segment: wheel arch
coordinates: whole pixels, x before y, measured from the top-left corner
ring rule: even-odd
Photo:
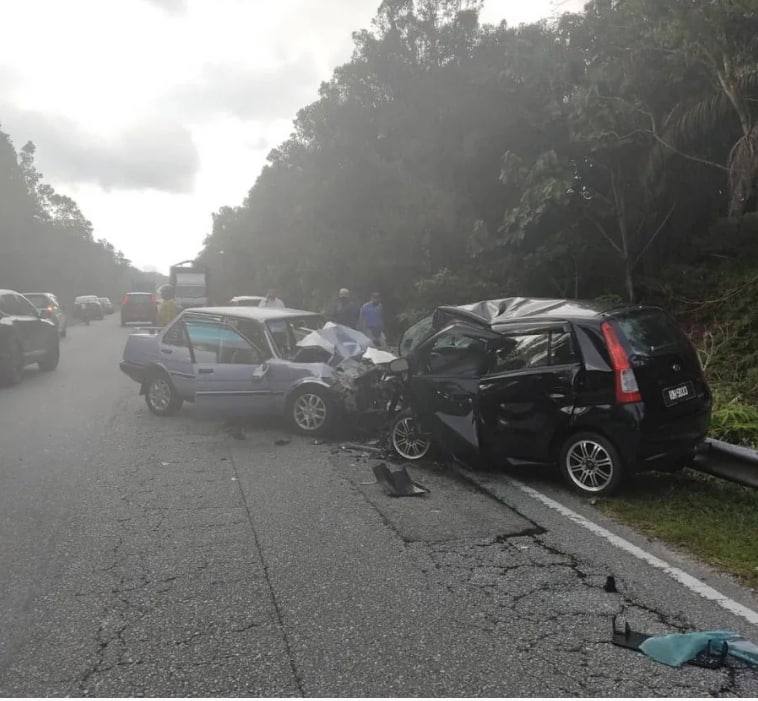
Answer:
[[[140,384],[140,395],[146,394],[148,381],[157,374],[162,374],[166,376],[173,387],[174,384],[166,367],[160,363],[154,362],[145,365],[143,378]]]

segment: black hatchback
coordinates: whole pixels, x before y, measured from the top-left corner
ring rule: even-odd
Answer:
[[[695,349],[670,316],[658,307],[630,306],[607,310],[593,303],[569,300],[509,298],[455,307],[442,307],[403,334],[399,350],[409,361],[408,399],[424,433],[450,452],[464,459],[472,453],[494,463],[557,463],[569,484],[583,493],[608,494],[617,488],[626,474],[637,469],[676,469],[688,463],[696,445],[704,439],[710,422],[711,398]]]

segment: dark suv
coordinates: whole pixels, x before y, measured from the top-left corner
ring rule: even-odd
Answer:
[[[140,292],[131,292],[125,294],[122,299],[121,306],[121,325],[124,326],[129,323],[134,322],[148,323],[153,325],[157,325],[157,298],[155,294]]]
[[[42,371],[51,371],[57,367],[59,359],[59,337],[56,324],[48,319],[43,319],[35,306],[19,293],[9,290],[0,290],[0,384],[16,384],[22,380],[24,366],[36,362]]]
[[[569,485],[585,493],[600,494],[613,492],[627,473],[638,468],[675,469],[687,463],[696,445],[704,438],[710,421],[711,397],[694,348],[673,320],[662,309],[645,306],[628,306],[607,311],[593,303],[564,300],[509,298],[456,307],[443,307],[404,333],[399,349],[409,362],[408,390],[412,406],[426,433],[454,454],[464,457],[473,452],[494,461],[514,464],[557,462]]]

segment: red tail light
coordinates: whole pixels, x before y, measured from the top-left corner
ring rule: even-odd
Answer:
[[[126,294],[124,294],[121,301],[121,305],[124,306],[127,304],[128,300],[128,295]]]
[[[619,339],[613,326],[607,321],[600,325],[610,356],[615,378],[616,399],[619,404],[640,402],[642,399],[638,384],[627,354]]]

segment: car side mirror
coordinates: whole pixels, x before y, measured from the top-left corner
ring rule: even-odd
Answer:
[[[401,374],[408,371],[410,367],[408,360],[405,358],[396,358],[390,362],[389,367],[390,372],[394,374]]]

